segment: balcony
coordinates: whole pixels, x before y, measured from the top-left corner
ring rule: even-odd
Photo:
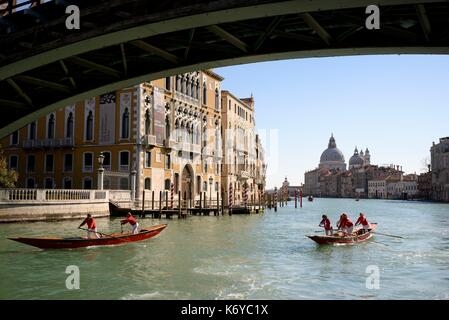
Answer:
[[[201,152],[201,146],[198,144],[194,144],[186,142],[177,142],[176,145],[177,150],[187,152],[191,152],[195,154],[200,154]]]
[[[142,144],[148,147],[157,145],[156,144],[156,137],[155,135],[151,135],[147,134],[148,135],[144,135],[142,139]]]
[[[23,144],[23,148],[25,149],[42,148],[58,148],[73,147],[74,145],[73,138],[63,138],[55,139],[57,138],[53,139],[30,139],[24,140]]]
[[[174,98],[184,102],[186,102],[192,105],[199,105],[199,99],[192,98],[192,97],[175,90],[174,93]]]
[[[242,179],[246,179],[250,178],[250,173],[247,171],[242,171],[244,170],[240,171],[237,174],[238,178]]]
[[[177,145],[176,141],[175,141],[171,139],[164,139],[163,142],[163,147],[168,149],[172,149],[176,148],[176,143]]]

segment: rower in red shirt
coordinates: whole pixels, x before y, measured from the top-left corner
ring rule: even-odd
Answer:
[[[319,225],[319,227],[324,227],[325,233],[328,236],[332,236],[332,231],[333,229],[330,221],[326,215],[322,215],[322,220]]]
[[[81,223],[79,227],[80,229],[83,225],[87,224],[88,231],[87,232],[87,236],[89,239],[94,238],[100,238],[99,234],[97,232],[96,222],[95,221],[91,214],[89,213],[82,223]]]
[[[136,219],[134,218],[130,212],[127,213],[127,218],[121,221],[122,226],[123,225],[127,223],[131,223],[130,224],[132,228],[132,232],[133,234],[137,234],[138,232],[138,227],[139,225]]]
[[[344,212],[341,216],[338,227],[346,234],[350,234],[349,235],[353,233],[353,226],[354,228],[353,222],[349,219],[345,213]]]
[[[360,224],[361,224],[363,228],[365,231],[369,231],[371,229],[370,225],[368,221],[362,212],[360,215],[355,225],[356,226]]]

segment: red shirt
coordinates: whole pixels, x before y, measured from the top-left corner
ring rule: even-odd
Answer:
[[[353,226],[353,225],[352,221],[348,218],[342,218],[339,222],[338,227],[340,228],[349,227]]]
[[[365,216],[360,216],[357,221],[356,224],[356,225],[361,224],[363,225],[361,226],[364,226],[369,225],[369,224]]]
[[[348,217],[345,221],[344,227],[349,227],[353,226],[353,223]]]
[[[327,218],[326,218],[322,220],[320,224],[321,225],[319,226],[324,225],[324,229],[327,230],[332,230],[331,223],[329,219]]]
[[[81,225],[79,226],[84,226],[82,225],[87,224],[88,229],[94,229],[96,228],[96,224],[94,219],[92,217],[90,218],[85,218],[85,219]]]
[[[131,215],[125,219],[120,222],[123,224],[130,223],[131,225],[135,225],[137,222],[135,218]]]

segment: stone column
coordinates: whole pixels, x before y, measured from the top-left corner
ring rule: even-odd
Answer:
[[[104,173],[104,169],[105,168],[101,167],[98,169],[97,184],[97,189],[99,190],[103,190]]]
[[[136,195],[136,170],[132,170],[131,173],[131,200],[134,201],[135,201]]]

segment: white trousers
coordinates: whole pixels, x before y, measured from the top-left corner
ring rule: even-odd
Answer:
[[[138,233],[138,229],[139,223],[138,225],[137,221],[135,225],[131,225],[132,229],[132,234],[136,234]]]
[[[88,229],[87,233],[87,237],[90,239],[95,239],[96,237],[96,239],[100,238],[97,232],[97,228],[93,228],[95,229]]]
[[[371,230],[370,224],[366,225],[363,225],[363,230],[364,228],[367,232],[370,228]]]
[[[349,227],[342,228],[342,231],[348,234],[352,234],[353,230],[353,226]]]
[[[326,236],[332,236],[333,232],[332,228],[331,230],[326,230],[325,228],[325,232]]]

